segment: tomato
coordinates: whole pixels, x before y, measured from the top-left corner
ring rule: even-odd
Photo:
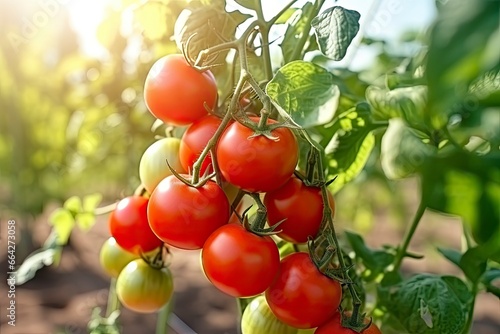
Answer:
[[[179,173],[183,173],[188,169],[184,169],[179,159],[179,149],[181,141],[177,138],[164,138],[155,142],[146,149],[141,158],[139,166],[139,175],[141,182],[149,193],[151,193],[160,181],[164,178],[172,174],[166,163],[167,159],[172,168]]]
[[[227,224],[229,219],[230,205],[224,192],[214,181],[209,181],[201,187],[195,188],[187,185],[172,175],[161,181],[151,195],[148,207],[148,217],[151,228],[160,239],[172,246],[183,249],[200,249],[209,235],[222,225]]]
[[[242,334],[297,334],[297,329],[285,324],[275,317],[268,305],[264,296],[258,296],[246,307],[242,315],[241,322],[241,328]]]
[[[112,237],[109,237],[104,243],[101,248],[100,253],[100,263],[105,272],[111,277],[116,278],[124,267],[130,262],[138,258],[138,255],[129,252],[125,250],[117,244],[116,240]]]
[[[221,123],[221,119],[212,115],[208,115],[197,121],[188,127],[182,137],[179,152],[180,162],[185,170],[192,172],[193,165],[199,157],[201,153],[218,128]],[[200,174],[203,175],[208,167],[213,162],[209,153],[201,164]],[[212,167],[209,171],[213,171]]]
[[[345,334],[358,334],[353,330],[348,328],[342,327],[341,322],[341,317],[338,311],[331,319],[322,325],[318,327],[314,334],[328,334],[332,333]],[[369,327],[361,332],[363,334],[381,334],[380,329],[372,322]],[[368,324],[369,323],[369,319],[365,318],[363,323]]]
[[[147,214],[148,199],[141,196],[129,196],[118,202],[116,209],[110,214],[109,221],[110,234],[115,238],[117,243],[123,248],[128,251],[136,254],[145,253],[155,249],[161,246],[162,242],[152,231],[149,225]]]
[[[201,72],[190,66],[181,54],[171,54],[163,57],[155,62],[147,76],[144,87],[144,96],[146,104],[149,109],[154,116],[166,123],[170,123],[174,125],[188,125],[208,114],[204,104],[211,108],[215,106],[217,95],[217,89],[214,77],[209,71]]]
[[[324,206],[320,188],[316,187],[307,187],[298,177],[292,177],[285,185],[265,195],[264,202],[267,209],[269,226],[284,220],[277,229],[283,231],[278,234],[284,240],[295,243],[303,243],[307,242],[309,236],[315,237],[318,232],[322,222]],[[329,196],[330,206],[334,214],[335,204],[333,197]]]
[[[321,273],[316,267],[310,258],[308,253],[302,252],[297,252],[289,255],[282,259],[280,269],[277,278],[266,291],[265,295],[271,309],[278,319],[291,326],[298,328],[312,328],[321,325],[334,315],[340,304],[342,296],[342,289],[339,282],[331,279]]]
[[[173,281],[171,273],[168,268],[153,268],[142,259],[136,259],[128,264],[121,272],[117,278],[116,287],[116,293],[121,303],[128,308],[134,311],[142,313],[149,313],[157,311],[169,301],[172,295],[173,289]]]
[[[278,271],[280,261],[278,248],[270,236],[260,236],[246,230],[241,224],[228,224],[217,229],[206,241],[201,254],[203,270],[208,279],[220,290],[234,297],[250,297],[264,292],[274,280]]]
[[[293,173],[298,160],[298,142],[289,128],[277,128],[270,133],[278,139],[273,140],[261,135],[252,138],[253,131],[240,123],[236,122],[228,126],[217,144],[216,154],[219,167],[225,180],[249,192],[265,192],[274,190],[286,183]],[[253,121],[258,122],[258,117],[250,117]],[[269,120],[268,124],[277,123],[273,120]]]

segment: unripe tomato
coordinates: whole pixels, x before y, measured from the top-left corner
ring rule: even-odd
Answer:
[[[275,317],[268,305],[264,296],[258,296],[245,308],[241,320],[241,328],[242,334],[297,334],[297,329],[285,324]]]
[[[116,284],[116,293],[121,303],[126,307],[134,311],[141,313],[149,313],[157,311],[169,301],[172,295],[173,289],[173,282],[171,273],[168,268],[153,268],[142,259],[136,259],[127,265],[118,276]]]
[[[149,146],[142,155],[139,166],[139,176],[142,184],[149,193],[151,194],[159,182],[166,177],[172,174],[166,163],[167,160],[173,169],[179,173],[184,173],[185,171],[179,160],[179,155],[180,139],[176,138],[162,138]]]
[[[116,278],[125,266],[130,262],[138,258],[138,255],[127,251],[118,245],[114,237],[109,237],[104,243],[101,248],[100,253],[100,263],[105,272],[111,277]]]
[[[174,125],[188,125],[208,114],[205,103],[209,109],[214,107],[217,99],[217,89],[214,77],[210,71],[200,72],[189,65],[182,55],[178,54],[172,54],[163,57],[155,62],[148,74],[145,82],[144,91],[144,96],[146,104],[149,109],[154,116],[166,123],[170,123]]]

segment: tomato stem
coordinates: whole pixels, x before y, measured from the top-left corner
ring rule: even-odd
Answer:
[[[155,334],[167,334],[168,330],[168,320],[170,315],[171,307],[171,301],[168,302],[168,303],[161,308],[158,314],[157,318]]]
[[[106,318],[110,316],[112,313],[120,308],[120,303],[117,296],[116,291],[116,278],[111,278],[108,296],[107,305],[105,316]]]

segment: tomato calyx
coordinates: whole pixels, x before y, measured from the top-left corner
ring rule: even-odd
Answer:
[[[244,211],[242,215],[242,223],[246,230],[260,236],[271,236],[277,234],[281,232],[281,230],[275,230],[286,220],[284,219],[267,228],[264,227],[266,223],[267,219],[267,209],[261,200],[258,194],[254,193],[248,194],[252,197],[258,206],[255,216],[250,223],[248,219],[247,212],[250,210],[251,206]]]
[[[157,270],[160,270],[169,266],[169,262],[167,258],[171,256],[170,250],[166,244],[162,244],[162,245],[157,252],[153,257],[147,255],[143,253],[140,253],[140,257],[151,267]]]
[[[207,172],[197,181],[199,182],[193,183],[190,179],[186,178],[172,168],[167,159],[166,161],[167,165],[172,174],[183,183],[188,186],[192,187],[197,188],[203,187],[207,182],[211,180],[218,175],[216,174],[218,173],[214,172],[209,174],[208,172],[209,168],[207,168]]]
[[[359,304],[358,307],[353,310],[352,315],[350,311],[343,312],[345,311],[340,311],[341,319],[341,323],[342,327],[349,328],[357,333],[361,333],[365,330],[372,325],[372,317],[367,318],[365,313],[359,313]],[[365,319],[370,319],[367,323]]]

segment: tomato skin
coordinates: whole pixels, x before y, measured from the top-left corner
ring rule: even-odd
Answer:
[[[147,107],[154,116],[166,123],[177,125],[186,125],[190,124],[208,114],[204,104],[205,102],[209,108],[214,108],[217,97],[217,89],[214,77],[209,71],[204,72],[200,72],[189,65],[182,55],[178,54],[172,54],[163,57],[156,61],[149,72],[146,79],[144,87],[144,96]]]
[[[298,159],[298,142],[291,130],[287,128],[277,128],[270,133],[279,139],[273,140],[261,135],[252,137],[254,131],[237,122],[228,126],[221,137],[217,146],[216,155],[220,170],[225,180],[249,192],[266,192],[274,190],[282,186],[293,175]],[[260,120],[256,117],[249,117],[256,123]],[[277,122],[270,119],[266,124],[272,124]]]
[[[152,267],[142,259],[136,259],[127,265],[118,276],[116,284],[116,293],[121,303],[128,308],[139,313],[149,313],[157,311],[169,301],[173,292],[173,281],[171,273],[168,268],[157,269]]]
[[[104,243],[101,248],[99,258],[101,266],[104,270],[110,277],[117,278],[122,269],[130,262],[138,258],[138,255],[127,251],[118,245],[114,237],[109,237]]]
[[[221,123],[221,119],[212,115],[208,115],[190,125],[182,136],[179,151],[179,156],[180,162],[184,170],[192,172],[192,167],[209,141],[215,133]],[[208,167],[212,162],[211,156],[209,153],[201,164],[200,175],[203,175]],[[214,171],[212,167],[210,171]]]
[[[141,158],[139,166],[139,176],[142,184],[150,194],[161,180],[172,174],[166,163],[167,160],[171,166],[177,173],[184,173],[186,169],[183,168],[179,159],[179,150],[181,142],[180,139],[171,137],[169,138],[163,138],[153,143],[146,149]]]
[[[283,220],[277,229],[282,231],[277,235],[287,241],[294,243],[304,243],[308,241],[308,236],[316,237],[320,227],[323,216],[323,201],[320,188],[307,186],[298,177],[292,177],[285,185],[271,192],[266,193],[264,203],[267,209],[269,226],[271,226]],[[335,203],[332,196],[329,194],[330,208],[333,210],[332,217],[335,211]]]
[[[109,215],[109,226],[111,235],[115,238],[117,243],[124,249],[132,253],[139,254],[149,252],[159,247],[164,243],[158,239],[149,226],[147,215],[148,199],[141,196],[130,196],[119,201],[115,210]]]
[[[358,334],[358,333],[348,328],[342,327],[341,322],[341,316],[338,311],[332,318],[322,325],[317,328],[314,334],[329,334],[333,333],[344,334]],[[379,328],[372,322],[369,327],[361,332],[363,334],[382,334]],[[369,319],[365,318],[363,323],[368,324],[369,323]]]
[[[242,334],[297,334],[297,329],[289,326],[285,324],[275,317],[267,303],[264,296],[258,296],[246,307],[242,315],[241,322],[241,328]]]
[[[229,219],[230,205],[224,192],[214,181],[209,181],[201,187],[195,188],[187,185],[172,175],[161,181],[151,195],[148,207],[148,219],[152,230],[159,238],[170,245],[178,248],[192,250],[201,248],[209,235],[222,225],[227,224]],[[187,179],[189,176],[184,175]]]
[[[203,270],[208,279],[220,290],[234,297],[250,297],[262,293],[268,288],[275,278],[279,268],[280,261],[278,248],[270,236],[260,236],[248,231],[241,224],[228,224],[217,229],[206,241],[201,254]]]
[[[289,255],[282,260],[280,270],[276,279],[266,292],[265,295],[271,309],[278,319],[287,324],[294,327],[303,329],[316,327],[324,323],[335,314],[340,304],[342,296],[342,289],[339,282],[330,279],[322,274],[316,267],[310,258],[308,253],[302,252],[298,252]]]

